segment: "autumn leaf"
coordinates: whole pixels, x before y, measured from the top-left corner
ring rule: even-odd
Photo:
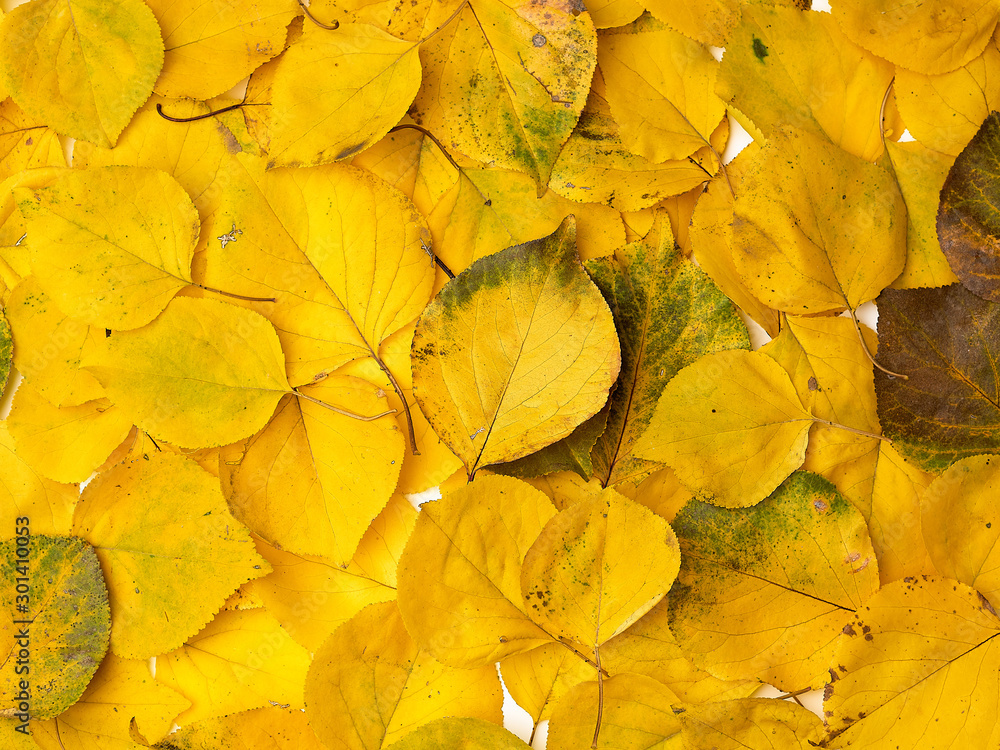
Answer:
[[[679,565],[679,554],[675,534],[666,522],[645,508],[610,491],[600,497],[578,503],[551,518],[526,553],[521,570],[521,587],[525,609],[531,618],[550,633],[593,649],[626,629],[657,603],[669,590]]]
[[[109,653],[88,685],[86,690],[75,704],[50,721],[32,723],[31,729],[36,741],[43,747],[83,748],[107,746],[128,746],[135,741],[133,729],[150,742],[157,742],[170,732],[173,719],[191,703],[172,689],[156,683],[145,660],[122,659]]]
[[[535,727],[540,722],[550,718],[556,704],[567,692],[580,683],[592,680],[595,675],[594,667],[560,644],[551,643],[505,658],[500,664],[500,671],[505,686],[517,704],[528,712]]]
[[[891,582],[869,600],[865,608],[845,628],[824,697],[824,711],[831,734],[830,748],[860,747],[879,748],[932,746],[968,742],[996,743],[999,732],[994,713],[970,711],[968,706],[995,699],[992,681],[983,678],[1000,668],[1000,652],[995,639],[1000,632],[1000,620],[981,594],[961,583],[941,578],[924,576]]]
[[[165,750],[251,750],[258,747],[271,747],[277,750],[323,750],[323,746],[309,726],[307,717],[302,710],[270,705],[265,707],[200,721],[188,724],[157,745]]]
[[[495,667],[488,664],[478,669],[458,669],[441,665],[409,638],[395,602],[370,605],[335,631],[317,652],[306,680],[306,706],[322,706],[322,710],[313,712],[310,723],[319,738],[330,748],[355,750],[386,747],[413,730],[435,719],[450,716],[467,716],[501,724],[502,694]]]
[[[985,120],[973,138],[955,160],[942,189],[937,225],[941,247],[950,265],[966,288],[985,299],[996,301],[1000,296],[1000,284],[996,280],[1000,272],[997,259],[997,239],[1000,234],[1000,217],[997,213],[1000,164],[996,156],[996,148],[1000,138],[1000,113],[992,113]]]
[[[13,358],[13,341],[10,324],[4,315],[0,312],[0,393],[5,389],[10,372]]]
[[[442,104],[450,132],[462,151],[475,158],[526,173],[537,182],[539,194],[543,193],[559,151],[580,117],[596,62],[597,37],[589,14],[581,13],[582,7],[569,0],[549,0],[543,4],[512,0],[498,3],[470,0],[457,18],[441,80]]]
[[[979,298],[957,283],[937,289],[885,290],[879,297],[880,360],[886,368],[908,375],[907,381],[877,373],[875,378],[879,418],[885,432],[902,456],[925,471],[941,471],[960,458],[1000,450],[995,432],[999,402],[993,368],[998,356],[993,335],[996,304]]]
[[[73,512],[79,496],[76,486],[60,483],[47,479],[17,454],[6,422],[0,424],[0,498],[0,538],[12,538],[15,534],[17,517],[31,518],[32,533],[60,536],[68,534],[71,527]]]
[[[634,452],[638,457],[666,463],[691,490],[709,502],[727,507],[746,507],[762,501],[803,462],[813,417],[803,406],[785,370],[763,353],[733,350],[704,356],[675,375],[663,390],[647,429],[635,444]],[[757,401],[757,409],[746,410],[748,399]],[[767,393],[767,401],[758,401],[757,395]]]
[[[0,182],[21,171],[35,167],[54,166],[61,167],[66,165],[62,147],[56,132],[27,115],[16,103],[9,99],[5,101],[0,100],[0,166]]]
[[[97,0],[41,0],[19,6],[7,15],[0,30],[0,79],[16,103],[28,113],[61,133],[103,146],[112,146],[133,114],[149,95],[163,62],[163,44],[155,16],[141,0],[124,0],[111,7]]]
[[[188,459],[162,452],[137,461],[121,463],[94,479],[84,491],[74,515],[74,532],[97,547],[109,590],[114,620],[111,633],[111,648],[117,656],[141,659],[175,649],[204,626],[229,595],[243,582],[267,573],[267,563],[254,552],[248,533],[230,515],[214,478]]]
[[[553,750],[568,750],[585,747],[612,748],[619,750],[635,750],[656,746],[671,750],[682,747],[680,723],[672,708],[678,699],[667,687],[646,676],[623,674],[605,680],[600,688],[597,682],[581,683],[560,700],[551,719],[547,747]],[[601,716],[600,733],[596,732],[595,716]]]
[[[401,119],[420,86],[421,71],[417,44],[400,40],[377,28],[366,24],[346,24],[332,31],[310,24],[303,29],[303,37],[285,53],[276,69],[272,92],[268,167],[312,166],[345,159],[363,150],[380,138]]]
[[[414,530],[398,564],[398,605],[408,632],[418,645],[444,664],[471,669],[555,640],[529,618],[521,587],[521,567],[528,550],[556,510],[545,495],[517,479],[485,475],[472,484],[445,495],[441,500],[423,505]]]
[[[523,750],[528,746],[506,729],[480,719],[472,718],[443,718],[434,721],[415,731],[396,744],[397,750]]]
[[[642,478],[657,465],[638,458],[634,452],[636,441],[649,424],[664,386],[677,372],[703,354],[726,349],[744,348],[750,346],[745,327],[730,303],[693,264],[681,257],[674,248],[674,240],[665,216],[661,214],[643,242],[630,245],[615,253],[612,259],[599,259],[588,262],[587,268],[611,306],[622,349],[622,366],[618,384],[612,395],[608,426],[593,449],[596,474],[606,486]]]
[[[283,354],[273,327],[258,314],[219,301],[179,298],[171,302],[157,320],[137,330],[118,332],[106,340],[106,348],[84,361],[84,365],[103,384],[112,402],[130,414],[136,424],[156,437],[186,447],[206,447],[230,443],[254,433],[265,425],[281,397],[290,390],[285,379]]]
[[[680,715],[681,729],[690,750],[744,750],[772,750],[798,748],[805,750],[816,745],[825,736],[821,720],[808,709],[791,702],[757,698],[730,702],[709,703],[698,706],[688,706]]]
[[[28,713],[32,719],[50,719],[73,705],[84,692],[107,651],[111,624],[107,593],[95,549],[81,539],[36,534],[22,518],[16,537],[0,543],[2,555],[4,613],[0,617],[0,652],[3,656],[0,678],[5,698],[0,714],[12,718],[18,713]],[[30,674],[29,691],[20,684]],[[31,693],[27,698],[18,695],[22,692]]]
[[[576,253],[574,223],[570,220],[545,239],[516,246],[476,262],[440,292],[420,318],[413,341],[414,395],[432,426],[464,464],[471,478],[481,466],[519,458],[563,437],[601,408],[619,371],[620,355],[612,317],[602,297],[583,269]]]
[[[872,2],[857,0],[837,0],[831,5],[834,17],[852,40],[900,67],[927,74],[944,73],[964,65],[980,54],[990,39],[997,22],[996,14],[973,0],[937,0],[916,5],[898,0],[879,0]]]
[[[728,510],[693,501],[682,510],[673,523],[681,545],[682,565],[671,599],[671,627],[682,650],[698,665],[722,679],[759,679],[789,691],[821,686],[828,677],[826,670],[833,659],[837,634],[879,587],[878,567],[863,517],[827,481],[813,474],[799,471],[768,499],[753,508]]]
[[[809,314],[856,307],[874,298],[899,275],[904,266],[906,233],[905,208],[894,179],[884,170],[803,131],[791,131],[782,137],[777,136],[759,149],[747,169],[734,204],[733,249],[734,264],[753,293],[765,304],[791,314]]]
[[[153,88],[160,95],[177,98],[207,99],[224,93],[264,62],[281,52],[284,46],[287,25],[298,12],[297,4],[291,0],[258,0],[247,7],[221,5],[203,0],[191,0],[181,3],[154,0],[148,4],[155,15],[163,38],[164,50],[163,68]]]

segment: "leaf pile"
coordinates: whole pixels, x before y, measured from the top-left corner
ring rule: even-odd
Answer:
[[[259,0],[29,0],[0,19],[0,385],[21,377],[0,433],[0,746],[73,750],[244,748],[526,748],[502,726],[503,684],[552,748],[998,748],[1000,470],[1000,151],[998,5],[970,0],[836,0],[825,14],[798,0],[414,0],[410,2]],[[750,697],[763,682],[789,694],[823,690],[823,718],[789,701]],[[723,166],[731,117],[756,141]],[[878,333],[857,322],[857,307],[876,301]],[[752,352],[745,320],[755,321],[772,339]],[[415,509],[407,497],[438,487],[442,496]],[[63,157],[62,137],[76,138],[71,165]],[[249,75],[244,101],[225,94]]]

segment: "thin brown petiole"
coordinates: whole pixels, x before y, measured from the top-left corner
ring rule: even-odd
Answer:
[[[462,168],[453,158],[443,146],[439,140],[427,129],[415,124],[407,123],[395,126],[389,130],[390,133],[405,129],[410,129],[418,131],[431,140],[455,169],[461,172]]]
[[[257,103],[240,102],[223,108],[200,115],[183,118],[172,117],[164,113],[160,102],[156,104],[156,111],[162,118],[174,123],[187,123],[209,118],[219,114],[238,109],[247,106],[268,106],[271,104],[263,102]]]
[[[425,38],[419,41],[418,44],[422,44],[429,41],[451,23],[469,3],[469,0],[464,0],[449,17]]]
[[[196,283],[193,285],[204,290],[232,298],[237,299],[254,302],[276,302],[276,298],[272,297],[267,298],[241,295],[210,287]]]
[[[595,645],[594,651],[597,670],[598,696],[598,708],[595,728],[591,748],[597,748],[598,744],[599,734],[601,729],[603,714],[604,693],[603,678],[600,661],[599,646]]]
[[[843,430],[859,435],[876,439],[892,444],[892,440],[882,435],[877,434],[861,430],[827,420],[822,419],[815,417],[811,417],[812,421]]]
[[[338,29],[340,25],[339,21],[334,21],[332,25],[325,24],[319,21],[316,17],[312,15],[307,5],[300,0],[298,2],[304,13],[314,24],[323,29],[328,30],[334,30]]]
[[[908,376],[903,374],[898,373],[891,371],[879,364],[869,349],[862,332],[854,310],[848,307],[848,312],[853,323],[865,354],[875,367],[886,374],[892,377],[908,380]]]
[[[334,406],[292,388],[292,393],[299,397],[342,415],[365,422],[374,421],[383,417],[396,413],[396,409],[390,409],[379,414],[370,416],[361,415]]]

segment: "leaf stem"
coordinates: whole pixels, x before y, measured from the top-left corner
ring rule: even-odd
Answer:
[[[591,748],[597,748],[599,735],[602,723],[603,713],[604,693],[603,678],[600,661],[599,645],[595,645],[594,651],[597,670],[598,696],[598,708],[595,728]]]
[[[204,290],[232,298],[246,301],[259,302],[276,302],[276,298],[272,297],[266,298],[241,295],[210,287],[197,283],[193,283],[193,285]]]
[[[554,640],[571,651],[582,660],[608,677],[611,677],[602,667],[593,660],[560,637],[555,637],[553,636]],[[553,635],[545,631],[549,636]]]
[[[394,127],[389,130],[390,133],[406,129],[410,129],[418,131],[431,140],[437,147],[449,162],[457,171],[461,172],[462,168],[448,152],[432,132],[425,128],[419,125],[411,123],[403,123]]]
[[[314,16],[313,16],[308,7],[302,0],[297,0],[304,13],[314,24],[323,29],[328,30],[337,30],[341,24],[336,19],[332,25],[328,25],[321,22]]]
[[[382,417],[396,413],[396,409],[390,409],[379,414],[371,416],[360,415],[353,412],[336,407],[299,391],[293,388],[291,392],[298,397],[306,400],[328,409],[336,413],[358,420],[367,422],[374,421]]]
[[[884,118],[885,110],[890,92],[891,92],[894,84],[895,76],[893,76],[890,81],[883,96],[880,108],[879,119],[880,137],[884,149],[885,147],[885,133]]]
[[[412,447],[411,454],[415,456],[420,454],[417,445],[410,408],[402,389],[389,369],[379,357],[375,356],[373,351],[373,357],[379,366],[387,377],[400,400],[403,405],[404,412],[407,424],[410,441]]]
[[[160,102],[156,104],[156,111],[162,118],[171,122],[180,123],[189,123],[209,118],[219,114],[238,109],[247,106],[269,106],[271,103],[261,102],[256,103],[246,102],[241,102],[203,114],[184,118],[173,117],[164,113]]]
[[[894,372],[880,365],[869,349],[862,332],[854,310],[848,306],[848,312],[853,323],[865,354],[875,367],[891,377],[909,380],[907,375]]]
[[[813,422],[824,424],[828,426],[844,430],[855,434],[880,440],[892,444],[892,440],[884,436],[854,428],[841,424],[826,420],[813,416],[811,418]]]

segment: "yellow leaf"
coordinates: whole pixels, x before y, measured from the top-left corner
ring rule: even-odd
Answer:
[[[760,148],[748,164],[734,205],[733,254],[735,265],[753,294],[766,304],[792,314],[816,313],[857,306],[876,297],[903,270],[906,248],[905,206],[894,179],[884,170],[804,131],[788,131],[782,138],[776,137]]]
[[[672,467],[680,480],[699,498],[726,507],[747,507],[762,501],[803,462],[813,418],[804,408],[786,372],[764,353],[734,350],[704,356],[675,375],[663,391],[647,430],[635,444],[634,453],[640,457],[665,463]],[[748,403],[755,404],[755,409],[746,409]],[[760,394],[769,394],[765,401]]]
[[[892,169],[907,207],[907,253],[905,266],[901,274],[890,286],[897,289],[944,286],[958,281],[941,249],[937,233],[937,213],[942,188],[954,161],[951,157],[926,148],[916,142],[897,143],[887,140],[886,151],[892,163]]]
[[[671,523],[679,510],[694,496],[678,479],[675,472],[668,467],[663,467],[638,482],[624,482],[614,487],[618,492],[632,500],[644,505]]]
[[[110,593],[113,616],[111,646],[114,654],[128,658],[148,658],[176,648],[203,626],[242,582],[269,572],[267,563],[255,553],[248,532],[232,518],[214,478],[190,460],[166,452],[120,464],[93,479],[83,492],[74,517],[74,533],[91,542],[98,550]]]
[[[590,14],[596,28],[600,29],[621,26],[632,22],[642,14],[644,5],[634,0],[585,0],[586,9]]]
[[[472,157],[526,173],[537,182],[539,194],[543,193],[560,149],[572,131],[583,108],[596,63],[597,35],[590,17],[572,0],[550,0],[540,5],[527,0],[471,0],[458,18],[442,79],[442,103],[451,133],[459,149]]]
[[[742,19],[726,46],[727,50],[719,70],[718,94],[736,109],[741,122],[747,117],[768,139],[789,125],[830,141],[866,161],[874,161],[883,151],[882,101],[893,80],[894,67],[853,43],[845,36],[829,13],[803,12],[795,8],[748,4],[742,9]]]
[[[313,382],[354,358],[377,355],[381,342],[418,316],[430,297],[434,276],[433,261],[424,248],[430,237],[424,221],[408,199],[379,179],[356,168],[339,165],[310,170],[264,170],[261,160],[242,154],[225,166],[222,205],[213,218],[213,239],[206,255],[205,283],[232,292],[259,297],[274,297],[275,302],[247,303],[274,324],[288,360],[288,377],[294,386]]]
[[[237,518],[267,541],[291,552],[326,555],[339,565],[350,560],[371,521],[382,511],[394,491],[403,457],[404,439],[391,415],[386,414],[385,403],[377,387],[356,378],[334,375],[312,386],[299,388],[300,399],[289,396],[281,402],[268,425],[253,437],[223,449],[220,466],[225,494]],[[379,419],[361,420],[332,410],[308,398],[367,417],[382,415]]]
[[[655,164],[629,151],[622,142],[617,125],[609,114],[584,112],[553,167],[549,188],[571,201],[604,203],[622,211],[634,211],[650,207],[664,198],[684,193],[710,179],[717,163],[708,147],[695,152],[692,157]]]
[[[129,167],[106,167],[90,170],[73,170],[56,179],[49,188],[18,188],[13,192],[27,221],[32,257],[32,269],[41,287],[64,313],[92,325],[120,330],[142,327],[158,315],[177,291],[191,283],[190,265],[200,229],[199,215],[182,187],[167,174],[149,169]]]
[[[284,372],[284,360],[277,336],[268,321],[251,311],[213,300],[175,298],[155,321],[140,329],[115,333],[106,340],[106,348],[83,362],[104,386],[112,402],[127,412],[138,426],[157,438],[188,447],[209,447],[231,443],[256,432],[266,424],[281,397],[289,391]]]
[[[692,254],[699,265],[728,297],[772,337],[778,335],[780,313],[761,302],[748,287],[741,277],[734,264],[732,247],[733,237],[733,211],[734,197],[724,182],[724,176],[717,176],[708,185],[699,199],[691,220],[690,233]],[[740,192],[743,175],[748,164],[759,146],[752,144],[737,155],[727,166],[727,174],[736,191]]]
[[[400,40],[373,26],[351,23],[330,32],[311,23],[306,25],[301,39],[282,56],[274,75],[268,167],[312,166],[348,158],[376,142],[402,118],[420,86],[421,73],[417,44]]]
[[[176,718],[176,723],[183,725],[205,719],[261,707],[272,703],[299,709],[303,708],[303,686],[310,660],[308,652],[292,640],[273,617],[264,608],[220,613],[207,626],[180,648],[156,659],[156,679],[188,698],[193,704]]]
[[[9,13],[0,29],[0,80],[17,104],[34,118],[48,124],[60,133],[107,147],[112,146],[133,114],[149,95],[163,62],[163,45],[158,25],[150,9],[140,0],[122,0],[111,5],[98,0],[40,0],[21,5]]]
[[[366,531],[351,561],[344,568],[323,557],[312,555],[301,555],[279,549],[258,541],[258,551],[273,566],[271,573],[252,582],[252,589],[293,638],[314,653],[326,638],[344,622],[370,604],[393,600],[396,596],[396,574],[399,558],[416,522],[417,514],[412,505],[400,495],[394,495],[387,506]]]
[[[653,16],[691,38],[703,44],[724,47],[734,26],[739,21],[742,0],[707,0],[697,3],[678,3],[671,0],[643,0],[643,4]]]
[[[881,442],[875,472],[870,505],[856,505],[865,517],[879,564],[880,579],[883,584],[907,576],[938,573],[927,550],[921,528],[921,507],[926,489],[934,477],[906,462],[890,444]]]
[[[665,597],[644,616],[626,631],[606,642],[601,648],[602,666],[612,674],[627,673],[641,674],[654,679],[668,687],[683,702],[693,704],[747,697],[760,686],[757,680],[722,680],[695,666],[682,652],[669,626],[670,610],[669,597]]]
[[[568,218],[554,235],[482,258],[442,290],[419,319],[413,343],[415,396],[434,429],[464,463],[471,478],[479,467],[522,457],[564,437],[603,406],[620,367],[620,354],[612,316],[600,293],[584,271],[576,253],[574,224]]]
[[[572,651],[559,644],[551,643],[505,658],[500,664],[500,670],[505,686],[518,706],[528,712],[534,725],[551,718],[551,713],[561,697],[578,684],[593,679],[595,675],[594,667],[581,659]]]
[[[832,6],[834,16],[849,38],[878,55],[903,68],[926,74],[940,74],[963,66],[979,55],[989,42],[997,23],[997,13],[993,3],[983,3],[978,0],[930,0],[916,4],[903,0],[837,0]]]
[[[8,288],[12,288],[22,279],[31,274],[30,263],[30,248],[26,241],[27,235],[26,223],[14,199],[13,190],[19,187],[45,187],[68,172],[68,168],[58,167],[39,167],[16,173],[0,183],[0,262],[0,274]]]
[[[678,515],[673,524],[681,544],[682,566],[671,599],[671,627],[682,650],[695,664],[722,679],[757,679],[788,691],[809,687],[816,688],[826,682],[840,629],[879,587],[878,566],[863,517],[823,477],[799,471],[769,498],[751,509],[727,510],[692,501]]]
[[[644,507],[628,500],[611,491],[601,497],[583,501],[559,513],[548,522],[525,556],[521,573],[521,588],[527,613],[549,633],[594,648],[623,631],[653,607],[666,593],[675,579],[680,562],[676,538],[668,523]]]
[[[22,459],[36,467],[40,474],[57,482],[76,483],[86,481],[92,474],[124,440],[132,429],[131,419],[106,399],[92,401],[76,406],[56,407],[45,399],[30,383],[24,382],[18,388],[13,399],[7,423],[17,450]]]
[[[578,685],[562,698],[556,707],[550,723],[547,746],[551,750],[577,750],[588,747],[618,750],[643,750],[654,746],[666,750],[681,750],[682,746],[680,722],[674,713],[673,705],[680,702],[669,688],[647,677],[640,675],[622,674],[603,681],[603,692],[595,681]],[[600,733],[595,733],[598,717],[600,716]]]
[[[995,507],[996,488],[1000,485],[1000,460],[990,456],[973,456],[954,463],[930,484],[920,500],[920,524],[930,557],[939,574],[973,587],[986,596],[995,607],[1000,606],[1000,578],[998,574],[1000,551],[997,547],[997,538],[1000,533],[1000,518],[996,518]],[[996,521],[997,532],[991,529]]]
[[[992,40],[980,56],[954,71],[938,75],[926,75],[899,68],[894,86],[898,107],[912,136],[926,147],[954,157],[959,155],[975,134],[990,112],[1000,107],[1000,82],[996,75],[1000,62],[1000,51]]]
[[[809,318],[788,316],[781,334],[760,350],[773,358],[786,370],[801,401],[810,413],[821,419],[868,433],[860,435],[826,424],[816,424],[811,432],[803,469],[818,473],[830,480],[857,508],[867,504],[871,496],[873,478],[881,441],[874,437],[880,433],[871,361],[862,346],[853,322],[845,317],[821,317]],[[872,351],[876,349],[874,333],[862,325]]]
[[[870,599],[856,619],[846,625],[824,695],[824,713],[832,738],[827,740],[828,747],[885,750],[892,748],[993,747],[1000,741],[1000,728],[995,710],[975,710],[975,706],[996,705],[996,681],[990,678],[1000,670],[1000,619],[979,592],[952,580],[923,576],[891,582]]]
[[[18,521],[16,536],[0,544],[0,600],[6,604],[0,616],[0,715],[21,720],[52,718],[73,704],[83,693],[108,649],[108,639],[111,626],[107,592],[94,548],[79,538],[51,537],[35,533],[29,518]]]
[[[366,23],[406,40],[415,41],[430,34],[441,22],[453,13],[460,0],[411,0],[405,3],[399,3],[394,0],[314,0],[309,6],[311,14],[322,23],[329,25],[352,23]]]
[[[62,146],[55,131],[27,115],[12,100],[3,100],[3,92],[0,90],[0,181],[5,180],[12,175],[23,170],[37,167],[52,166],[62,167],[66,165]]]
[[[440,664],[410,639],[394,602],[370,605],[337,629],[318,650],[307,675],[305,691],[307,706],[311,709],[310,724],[320,739],[332,750],[367,750],[387,747],[410,732],[432,720],[449,716],[464,716],[502,723],[502,691],[495,667],[489,663],[477,669],[458,669]]]
[[[14,445],[6,423],[0,423],[0,539],[14,537],[16,528],[15,519],[29,517],[32,533],[52,535],[68,535],[71,526],[74,508],[78,499],[78,491],[75,486],[57,483],[42,476],[14,452]]]
[[[150,742],[157,742],[169,733],[174,718],[191,703],[173,690],[156,682],[146,661],[122,659],[109,653],[79,700],[56,718],[43,723],[32,723],[31,730],[36,741],[45,750],[96,750],[106,748],[134,748],[131,730],[132,724]]]
[[[825,735],[823,724],[815,713],[795,703],[771,699],[746,699],[737,701],[719,702],[687,707],[680,717],[686,750],[807,750],[818,745]]]
[[[476,718],[445,718],[436,720],[415,731],[395,744],[395,750],[524,750],[528,746],[510,732],[494,724]]]
[[[223,180],[228,173],[221,169],[223,162],[228,160],[240,149],[231,133],[219,126],[217,120],[210,118],[189,123],[178,123],[165,120],[155,109],[155,104],[163,104],[165,113],[175,117],[185,117],[203,114],[209,109],[204,103],[165,100],[154,95],[136,114],[125,129],[114,148],[106,149],[84,142],[74,143],[73,165],[84,169],[115,165],[123,165],[152,168],[167,173],[178,182],[198,209],[202,222],[200,246],[212,239],[210,216],[218,206]]]
[[[207,0],[186,0],[179,2],[152,0],[149,4],[159,24],[165,47],[163,68],[153,88],[158,94],[178,98],[207,99],[226,92],[257,67],[282,51],[285,41],[286,27],[299,10],[294,0],[256,0],[249,4],[218,3]]]
[[[39,285],[34,276],[27,276],[11,292],[4,311],[10,323],[14,340],[14,365],[23,375],[26,383],[33,385],[42,396],[57,406],[74,406],[103,397],[105,391],[90,372],[80,369],[81,356],[91,350],[104,334],[103,330],[94,328],[62,313]]]
[[[460,667],[474,668],[555,640],[529,619],[521,592],[521,566],[526,552],[556,510],[546,496],[519,480],[498,476],[482,476],[472,484],[447,494],[440,501],[423,504],[413,533],[401,557],[398,572],[399,608],[408,631],[418,645],[444,664]]]
[[[188,724],[169,736],[169,745],[176,750],[256,750],[261,747],[270,750],[324,750],[325,746],[320,742],[309,725],[307,715],[301,710],[274,705]]]
[[[718,63],[705,48],[647,16],[629,26],[604,32],[600,36],[598,59],[606,86],[606,94],[613,116],[619,125],[621,142],[631,151],[655,163],[685,158],[702,147],[711,146],[709,139],[724,115],[724,104],[714,93]]]

